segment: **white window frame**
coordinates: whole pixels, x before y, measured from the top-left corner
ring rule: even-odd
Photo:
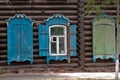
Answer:
[[[67,55],[67,33],[66,26],[62,25],[53,25],[49,27],[49,54],[52,56],[58,56],[63,55]],[[51,37],[51,28],[53,28],[54,27],[63,27],[64,29],[64,35],[52,35]],[[64,37],[65,42],[63,43],[65,43],[64,45],[65,49],[64,47],[65,51],[64,49],[65,53],[63,54],[59,54],[59,40],[57,40],[59,37]],[[56,41],[58,42],[56,42],[57,48],[57,53],[55,54],[51,54],[51,39],[52,37],[56,37]]]

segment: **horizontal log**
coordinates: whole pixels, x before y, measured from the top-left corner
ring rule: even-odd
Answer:
[[[64,13],[62,14],[69,13],[67,14],[73,13],[77,14],[77,10],[47,10],[43,13],[47,13],[45,14],[50,13],[48,14],[60,13]]]
[[[63,64],[58,64],[60,65],[56,64],[37,64],[31,65],[27,64],[25,65],[21,65],[7,66],[0,66],[0,68],[7,69],[17,69],[22,68],[20,69],[25,68],[30,68],[35,67],[37,68],[40,67],[38,68],[43,67],[52,67],[56,68],[65,67],[63,68],[72,67],[70,68],[75,67],[79,66],[79,65],[75,63],[67,64],[69,63],[65,63]]]
[[[0,32],[4,32],[7,31],[7,27],[6,26],[2,27],[0,25]]]
[[[85,35],[90,35],[91,37],[92,31],[91,30],[87,31],[89,30],[85,31],[84,32]]]
[[[37,48],[39,44],[37,43],[39,42],[35,43],[34,42],[33,47],[36,47],[37,45]]]
[[[85,36],[84,39],[87,40],[92,40],[92,37],[90,36]]]
[[[0,10],[0,15],[5,15],[7,14],[7,11],[9,13],[8,16],[13,16],[13,14],[15,14],[17,12],[23,13],[29,15],[29,14],[36,15],[45,14],[46,13],[47,14],[52,14],[52,12],[55,13],[57,11],[59,12],[57,13],[61,13],[71,15],[76,15],[77,14],[76,10],[67,10],[69,9],[62,10],[52,10],[54,9],[46,10],[32,10],[34,9],[24,10],[25,9],[20,10],[18,9],[17,11],[13,9],[11,10],[7,10],[3,11],[5,10]],[[70,11],[71,13],[72,14],[69,13]],[[10,11],[11,11],[11,12],[10,13]],[[60,12],[61,11],[63,12]],[[50,12],[51,13],[49,13],[49,12]],[[4,13],[5,13],[6,14],[4,14]]]
[[[40,23],[43,24],[44,23],[43,19],[42,21],[38,20],[36,21],[35,22],[35,23],[40,24]],[[72,19],[71,22],[73,24],[78,24],[78,21],[76,20],[73,21]]]
[[[92,29],[92,25],[84,25],[84,29],[88,29],[86,30]]]
[[[72,72],[76,70],[77,69],[79,68],[74,69],[76,68],[33,68],[31,69],[24,69],[22,70],[26,73],[35,73],[48,72],[48,73],[51,72]]]
[[[115,66],[115,63],[113,62],[108,62],[106,63],[86,63],[85,66],[88,67],[97,67],[95,66],[100,67],[106,67]]]
[[[42,66],[44,67],[40,67],[36,68],[37,67],[33,68],[35,67],[31,68],[27,68],[17,69],[6,69],[8,70],[4,69],[3,68],[5,74],[6,73],[16,73],[14,74],[18,73],[22,73],[20,74],[25,73],[40,73],[44,74],[45,72],[45,75],[47,71],[47,73],[56,72],[58,73],[59,72],[65,73],[63,72],[74,72],[78,71],[78,68],[55,68],[51,67],[49,68]]]
[[[91,46],[92,44],[92,42],[85,42],[84,45],[87,46]]]
[[[0,39],[0,44],[7,43],[7,39],[3,38],[4,39]]]
[[[34,21],[34,24],[36,21],[41,21],[44,22],[44,20],[46,20],[48,18],[53,15],[47,16],[46,15],[40,15],[41,13],[39,13],[37,14],[35,13],[35,15],[32,14],[32,12],[30,11],[28,12],[28,14],[23,12],[22,13],[26,14],[28,17],[32,18],[33,20],[36,20]],[[0,12],[0,15],[2,15],[2,16],[0,16],[0,19],[4,21],[5,24],[7,19],[8,20],[10,17],[13,17],[13,16],[4,16],[7,15],[8,13],[11,13],[14,14],[14,11],[8,11],[8,12],[4,13],[1,14]],[[64,10],[63,13],[65,17],[69,18],[70,20],[76,20],[77,21],[77,15],[75,14],[73,15],[68,12],[68,14],[64,13]],[[51,14],[53,13],[54,14],[53,12],[52,13],[50,13]],[[3,22],[0,23],[2,24]],[[48,14],[49,15],[49,13]],[[21,12],[21,11],[20,11]],[[55,12],[56,13],[56,12]],[[3,14],[3,15],[2,14]]]
[[[5,2],[5,0],[0,0],[0,2]]]
[[[85,50],[92,50],[92,47],[85,47]]]
[[[92,52],[85,52],[85,56],[89,56],[92,55]]]
[[[89,61],[93,61],[93,58],[85,58],[86,63]]]
[[[46,0],[33,0],[35,1],[31,0],[32,2],[32,3],[25,1],[18,1],[20,2],[12,1],[13,2],[9,1],[11,2],[6,2],[6,0],[5,1],[1,1],[0,4],[1,5],[6,5],[6,3],[10,4],[19,5],[28,5],[32,4],[36,5],[40,4],[41,5],[51,5],[49,4],[53,5],[51,4],[57,5],[55,4],[64,5],[66,4],[67,5],[71,3],[72,4],[77,4],[77,0],[73,0],[65,1],[57,1],[59,0],[52,2],[51,1],[47,2]]]
[[[34,48],[34,52],[38,52],[39,49],[35,48],[37,49]]]
[[[0,33],[0,36],[7,36],[7,33]]]
[[[7,27],[6,19],[5,21],[3,21],[1,19],[0,24],[1,29],[3,27]]]
[[[0,65],[5,64],[3,63],[7,63],[7,60],[0,60]]]
[[[0,48],[7,48],[7,44],[0,44]]]
[[[20,10],[18,9],[23,10],[29,10],[33,8],[35,10],[49,9],[59,9],[57,8],[62,9],[72,9],[70,10],[75,9],[77,9],[77,5],[71,5],[67,4],[69,5],[66,4],[66,6],[60,5],[59,4],[53,5],[48,5],[50,4],[46,5],[42,5],[38,4],[40,5],[36,5],[32,4],[34,5],[28,5],[30,4],[26,5],[28,4],[24,5],[21,5],[23,6],[17,5],[6,5],[8,6],[4,5],[1,5],[0,10],[4,10],[2,9],[6,10],[10,10],[10,8],[12,9],[16,9]]]
[[[97,16],[95,15],[87,15],[83,17],[85,18],[83,19],[88,20],[92,20]],[[115,15],[110,15],[114,18],[117,16]],[[110,12],[109,11],[109,13],[110,13]]]
[[[33,32],[33,35],[38,35],[38,32]]]
[[[87,72],[114,72],[115,71],[115,67],[114,66],[110,66],[108,67],[93,67],[95,68],[91,67],[86,67],[83,69]]]

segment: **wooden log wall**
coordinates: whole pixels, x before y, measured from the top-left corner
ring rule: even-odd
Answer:
[[[71,58],[71,63],[67,63],[67,61],[66,60],[62,61],[50,61],[50,64],[46,64],[46,58],[44,57],[39,57],[38,54],[39,54],[38,49],[38,29],[37,25],[40,23],[44,23],[45,20],[50,17],[54,14],[58,13],[62,13],[65,17],[69,18],[72,22],[70,23],[74,24],[78,24],[78,5],[77,0],[21,0],[0,0],[0,68],[2,68],[3,69],[5,73],[9,73],[14,72],[12,73],[29,72],[52,72],[50,71],[59,72],[73,72],[80,71],[79,68],[79,58],[78,56],[74,57]],[[30,65],[29,62],[12,62],[12,64],[11,65],[7,65],[7,24],[6,22],[8,19],[18,13],[22,13],[31,18],[34,20],[35,20],[34,25],[34,60],[34,64]],[[80,53],[76,54],[79,55],[79,54]],[[30,1],[32,2],[29,2]]]
[[[90,15],[85,16],[81,16],[81,15],[84,11],[83,10],[84,5],[90,0],[0,0],[0,68],[6,73],[18,73],[29,72],[33,73],[47,72],[79,72],[83,71],[88,72],[93,72],[100,71],[105,72],[109,71],[114,71],[114,68],[115,64],[112,59],[106,60],[97,59],[97,61],[95,64],[92,60],[92,19],[95,17],[96,13],[94,10]],[[50,64],[46,64],[46,58],[44,57],[39,57],[38,54],[38,29],[37,25],[40,23],[44,23],[44,20],[45,20],[56,13],[61,13],[66,17],[70,19],[72,24],[77,24],[77,56],[71,58],[71,63],[67,63],[67,61],[50,61]],[[29,62],[12,62],[12,64],[11,65],[7,65],[7,25],[6,21],[17,13],[21,13],[26,14],[26,15],[34,20],[35,20],[34,25],[34,64],[30,65]],[[104,12],[114,17],[116,17],[116,6],[112,4],[110,5],[105,5],[103,6]],[[91,6],[93,7],[97,6],[103,0],[98,0],[95,5]]]

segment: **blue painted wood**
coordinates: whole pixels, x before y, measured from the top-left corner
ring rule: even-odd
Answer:
[[[46,20],[46,24],[47,26],[56,25],[62,25],[66,26],[68,23],[69,21],[70,23],[70,20],[62,15],[63,14],[54,14],[54,15]]]
[[[71,25],[70,28],[70,55],[72,56],[76,56],[76,44],[77,46],[76,41],[76,25]]]
[[[51,57],[49,50],[49,48],[50,44],[49,46],[50,41],[49,36],[50,38],[49,33],[50,35],[49,31],[49,27],[55,25],[62,25],[67,27],[68,23],[70,23],[70,21],[67,17],[66,19],[62,14],[54,14],[54,15],[46,20],[44,25],[41,24],[40,23],[38,28],[39,32],[39,56],[42,56],[40,57],[45,56],[46,57],[46,61],[48,64],[50,60],[62,60],[66,59],[67,61],[68,57],[67,55],[52,55]],[[70,38],[71,36],[70,41],[70,52],[71,56],[76,56],[76,25],[71,25],[70,28]]]
[[[46,60],[48,65],[49,63],[49,61],[52,60],[67,60],[69,58],[66,56],[47,56]]]
[[[39,30],[39,56],[49,56],[49,28],[45,26],[47,25],[41,25],[40,23],[39,27],[38,32]]]
[[[8,64],[9,64],[13,61],[22,62],[27,60],[30,61],[31,65],[33,62],[33,32],[32,23],[33,21],[29,18],[23,14],[17,14],[13,17],[12,17],[8,20],[7,29],[7,36],[8,50],[7,49],[8,53],[7,51],[8,55]]]

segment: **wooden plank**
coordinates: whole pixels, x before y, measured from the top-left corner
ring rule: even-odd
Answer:
[[[92,46],[92,42],[85,42],[84,45],[87,46]]]
[[[92,52],[85,52],[85,56],[90,56],[91,55],[92,57]]]
[[[86,56],[85,60],[86,62],[91,61],[92,63],[93,60],[91,56],[91,58],[87,58]]]
[[[7,44],[2,44],[1,43],[0,48],[7,48]]]
[[[0,33],[0,36],[7,36],[7,34],[5,33]]]
[[[83,39],[88,40],[92,40],[92,37],[91,36],[87,36]]]
[[[36,11],[38,9],[39,10],[43,8],[46,9],[51,9],[54,8],[52,9],[56,8],[57,10],[58,7],[62,9],[71,9],[69,8],[73,9],[77,9],[77,5],[72,5],[66,4],[66,6],[62,6],[65,4],[41,4],[35,5],[34,3],[32,7],[30,4],[22,5],[23,6],[18,5],[14,5],[8,4],[10,5],[5,6],[7,5],[1,5],[0,10],[3,9],[7,10],[6,9],[8,10],[9,8],[14,9],[26,9],[24,10],[28,9],[27,10],[33,7],[33,9],[34,7]]]
[[[88,63],[84,65],[86,66],[90,67],[88,66],[95,67],[98,66],[96,67],[100,67],[107,66],[105,67],[115,66],[115,63],[111,62],[107,63],[103,62],[105,63]]]
[[[114,67],[110,66],[112,67],[96,67],[92,68],[90,67],[86,67],[85,70],[87,72],[102,72],[100,71],[105,72],[114,72]]]
[[[18,69],[16,68],[22,68],[20,69],[25,68],[37,67],[35,68],[40,67],[46,67],[44,66],[49,67],[59,68],[64,67],[75,67],[80,66],[76,63],[67,64],[69,63],[64,63],[62,64],[57,65],[59,64],[42,64],[28,65],[29,64],[24,65],[20,65],[8,66],[0,66],[0,68],[9,69],[16,69],[14,68]]]
[[[1,54],[6,54],[7,52],[7,51],[3,49],[1,50],[0,51]]]
[[[84,31],[84,33],[87,37],[87,35],[91,35],[92,33],[92,31],[90,30],[88,31]]]

